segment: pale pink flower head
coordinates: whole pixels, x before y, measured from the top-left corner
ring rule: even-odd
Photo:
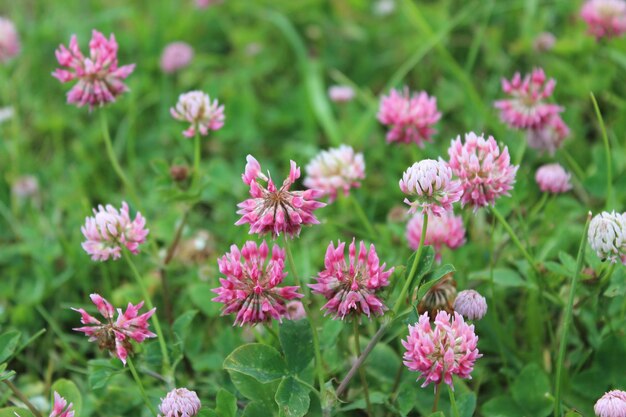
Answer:
[[[194,391],[183,388],[176,388],[167,393],[165,398],[161,398],[161,403],[159,407],[160,413],[158,417],[195,417],[200,410],[201,406],[200,400]]]
[[[194,54],[193,48],[188,43],[182,42],[172,42],[165,46],[160,59],[160,67],[163,72],[169,74],[173,73],[188,66],[193,58]]]
[[[554,46],[556,42],[556,38],[553,33],[547,32],[542,32],[534,39],[533,44],[533,49],[539,52],[545,52],[551,50]]]
[[[608,260],[612,263],[616,263],[619,259],[626,266],[626,213],[622,214],[613,212],[603,212],[595,216],[591,221],[589,227],[588,240],[591,247],[602,260]]]
[[[406,350],[403,357],[405,365],[412,371],[419,372],[424,381],[422,388],[432,383],[437,385],[443,382],[453,387],[452,375],[456,375],[463,379],[471,379],[471,374],[476,360],[482,356],[477,349],[478,338],[474,331],[474,326],[465,323],[462,316],[455,312],[453,317],[444,311],[439,311],[434,321],[434,329],[431,325],[428,313],[420,315],[418,323],[408,326],[409,332],[407,339],[401,342]]]
[[[626,1],[622,0],[588,0],[583,6],[580,13],[581,18],[588,24],[588,33],[598,39],[605,37],[609,38],[619,36],[626,32]]]
[[[355,96],[355,92],[353,88],[349,86],[345,85],[334,85],[328,88],[328,95],[331,101],[338,103],[343,103],[351,101]]]
[[[25,175],[19,177],[13,182],[11,190],[13,195],[21,199],[34,198],[38,197],[39,191],[39,184],[38,180],[35,176],[29,175]]]
[[[317,275],[315,284],[308,284],[314,293],[323,295],[328,301],[322,308],[326,310],[325,315],[331,314],[336,319],[344,319],[349,316],[359,318],[363,313],[369,317],[372,313],[378,316],[383,315],[387,308],[376,293],[389,284],[389,278],[393,272],[394,267],[385,271],[386,263],[381,265],[373,243],[367,251],[364,243],[360,241],[358,256],[356,250],[355,240],[354,238],[348,249],[348,263],[345,257],[345,243],[339,241],[336,249],[331,241],[325,256],[325,269]]]
[[[345,145],[339,147],[321,151],[305,168],[307,175],[304,180],[304,184],[307,188],[316,189],[329,196],[330,203],[335,200],[339,191],[342,191],[344,195],[348,195],[351,188],[361,187],[360,180],[365,179],[365,163],[362,153],[355,153],[352,147]]]
[[[597,417],[622,417],[626,416],[626,392],[619,390],[613,390],[605,393],[594,405],[594,411]]]
[[[188,138],[193,137],[198,133],[203,136],[208,135],[211,130],[216,131],[223,127],[225,118],[223,105],[219,105],[217,99],[211,101],[209,95],[201,91],[192,91],[180,95],[176,106],[170,109],[170,113],[176,120],[185,121],[191,123],[190,127],[183,132],[183,135]]]
[[[383,96],[380,103],[379,111],[377,115],[378,120],[383,124],[390,127],[386,137],[387,142],[414,143],[423,148],[425,142],[430,142],[435,131],[433,125],[438,122],[441,117],[441,113],[437,109],[436,97],[431,97],[424,91],[410,95],[408,88],[405,88],[401,93],[393,88],[388,96]]]
[[[573,188],[570,181],[572,175],[566,171],[561,165],[557,163],[552,164],[547,164],[540,167],[536,172],[535,179],[541,191],[556,194],[567,192]]]
[[[287,312],[285,301],[302,298],[302,294],[298,293],[299,286],[289,286],[279,287],[287,274],[284,270],[285,251],[278,246],[274,244],[270,257],[269,248],[264,240],[259,247],[254,241],[247,241],[240,251],[236,245],[232,245],[229,252],[218,260],[219,271],[227,277],[219,279],[221,287],[211,290],[219,295],[211,300],[225,304],[221,315],[236,313],[234,325],[254,324],[269,321],[273,319],[280,321]]]
[[[541,152],[546,152],[551,155],[554,155],[555,151],[560,148],[564,140],[569,136],[570,130],[558,114],[555,114],[547,120],[543,126],[538,128],[527,129],[526,134],[527,142],[530,147]]]
[[[287,311],[285,317],[290,320],[300,320],[306,318],[306,312],[303,303],[300,301],[291,301],[286,305]]]
[[[443,160],[438,160],[426,159],[414,164],[405,171],[399,185],[402,192],[410,196],[415,196],[415,200],[411,202],[408,198],[403,201],[410,206],[409,213],[414,213],[421,208],[423,212],[429,213],[439,217],[452,210],[452,204],[458,201],[461,197],[463,191],[459,181],[452,179],[452,171]]]
[[[79,48],[76,36],[72,35],[68,49],[62,44],[55,52],[59,64],[67,69],[56,69],[52,75],[63,83],[78,80],[67,94],[67,102],[81,107],[89,104],[90,110],[97,106],[101,106],[115,101],[117,97],[128,90],[123,81],[134,71],[135,64],[118,67],[118,45],[113,34],[108,39],[100,32],[93,30],[89,45],[90,53],[88,57],[84,56]]]
[[[551,117],[563,111],[563,108],[557,105],[545,102],[547,99],[552,96],[556,83],[555,79],[547,79],[543,70],[539,68],[535,68],[531,74],[526,74],[523,79],[519,72],[510,80],[502,79],[502,87],[504,92],[511,97],[508,99],[495,101],[495,107],[500,110],[500,116],[501,120],[512,128],[525,129],[533,128],[534,129],[542,128]]]
[[[428,222],[424,244],[434,246],[437,261],[441,261],[441,250],[444,245],[451,249],[455,249],[461,246],[465,243],[465,230],[461,216],[454,216],[454,212],[447,212],[440,216],[434,216],[430,218]],[[407,225],[406,232],[406,236],[410,247],[415,251],[419,246],[423,225],[423,215],[419,213],[411,218]]]
[[[19,54],[20,50],[20,43],[17,31],[12,21],[6,18],[0,17],[0,63],[5,62]]]
[[[80,228],[86,240],[82,244],[83,249],[89,254],[94,261],[105,261],[111,258],[115,260],[120,258],[124,247],[134,254],[139,253],[139,245],[144,243],[149,232],[145,227],[146,222],[144,217],[138,212],[132,221],[130,216],[127,202],[122,202],[122,206],[119,211],[111,205],[98,205],[98,210],[93,209],[94,216],[86,218],[85,225]]]
[[[449,165],[453,173],[460,179],[462,191],[461,205],[471,205],[475,211],[481,207],[494,204],[496,199],[503,195],[508,195],[515,181],[516,172],[519,167],[511,164],[507,146],[501,151],[493,137],[484,138],[484,135],[478,136],[472,131],[465,135],[465,142],[461,141],[460,135],[453,139],[448,150],[449,158]]]
[[[269,171],[267,176],[262,173],[260,165],[253,156],[248,155],[245,170],[242,176],[243,182],[250,187],[250,198],[238,204],[240,209],[236,212],[242,216],[235,224],[241,225],[246,223],[250,225],[250,234],[257,233],[261,235],[269,233],[275,238],[284,232],[288,237],[298,236],[303,225],[320,224],[313,212],[317,209],[325,206],[326,204],[315,200],[324,195],[323,191],[315,189],[310,189],[303,191],[290,191],[290,187],[300,176],[300,169],[294,161],[290,161],[290,172],[280,188],[276,187],[270,176]],[[265,181],[266,187],[260,183]]]
[[[454,309],[455,311],[469,320],[479,320],[483,318],[486,313],[488,308],[486,300],[481,294],[474,290],[464,290],[459,292],[454,303]]]
[[[148,330],[148,320],[154,313],[156,309],[154,308],[143,314],[138,314],[144,303],[143,300],[135,306],[129,303],[125,312],[120,308],[115,309],[108,301],[99,295],[94,293],[89,296],[104,319],[102,322],[89,314],[83,309],[71,308],[81,314],[81,323],[86,326],[72,329],[84,333],[89,337],[89,341],[96,341],[100,349],[109,351],[111,355],[117,357],[125,364],[128,356],[133,354],[133,347],[130,338],[141,344],[145,339],[157,336]],[[115,310],[119,316],[114,320]]]
[[[73,409],[73,403],[68,403],[66,399],[62,397],[59,393],[55,391],[54,394],[54,401],[52,409],[48,417],[74,417],[75,412]]]

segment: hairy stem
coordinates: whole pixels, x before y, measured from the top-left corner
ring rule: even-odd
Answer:
[[[370,402],[368,385],[364,367],[360,367],[359,372],[365,398],[367,410],[369,416],[374,416],[372,411],[372,407]],[[355,352],[357,357],[361,356],[359,337],[359,324],[357,320],[353,319],[354,338],[355,346]]]
[[[28,399],[10,380],[7,379],[3,381],[20,401],[24,403],[28,409],[32,412],[34,416],[39,417],[43,417],[39,411]]]
[[[436,385],[435,390],[435,396],[432,411],[433,413],[437,411],[440,397],[441,389],[441,382],[440,382]]]
[[[130,371],[139,389],[143,399],[146,405],[150,410],[152,415],[158,415],[155,409],[149,400],[146,393],[142,382],[135,368],[131,357],[130,356],[126,359],[129,366]]]
[[[133,198],[137,203],[139,200],[136,193],[134,187],[124,172],[118,160],[113,147],[110,135],[105,111],[101,109],[99,110],[100,116],[102,132],[108,157],[113,169]]]
[[[450,397],[451,406],[451,410],[453,417],[460,417],[455,398],[453,387],[449,386],[448,385],[449,399]]]

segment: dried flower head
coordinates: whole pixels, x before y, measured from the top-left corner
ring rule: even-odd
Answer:
[[[512,128],[526,129],[530,128],[537,129],[544,127],[547,121],[553,116],[563,111],[562,107],[544,101],[552,95],[556,84],[554,79],[547,79],[543,70],[539,68],[535,68],[531,74],[526,74],[522,80],[520,73],[515,74],[511,81],[504,79],[502,81],[502,87],[505,93],[512,97],[504,100],[499,100],[495,102],[495,107],[500,110],[500,114],[501,120]]]
[[[613,211],[611,213],[603,212],[595,216],[590,223],[589,227],[588,240],[591,247],[602,260],[608,260],[615,264],[619,259],[626,266],[626,214],[620,214]]]
[[[598,400],[594,406],[594,412],[599,417],[622,417],[626,416],[626,392],[619,390],[614,390],[607,392]]]
[[[387,142],[414,143],[423,148],[425,142],[430,142],[435,131],[433,125],[438,122],[441,117],[441,113],[437,109],[436,97],[431,97],[425,92],[413,93],[411,96],[407,87],[401,93],[393,88],[388,96],[383,96],[380,103],[379,111],[377,117],[381,123],[391,128],[386,136]]]
[[[558,114],[550,117],[542,127],[534,129],[528,129],[526,132],[526,137],[528,145],[532,148],[542,152],[546,152],[551,155],[554,155],[555,151],[560,148],[563,142],[570,134],[570,130]]]
[[[168,74],[173,73],[188,66],[193,58],[194,54],[193,48],[187,42],[172,42],[165,46],[160,59],[160,66],[162,71]]]
[[[108,41],[100,32],[93,30],[89,46],[90,52],[89,57],[85,57],[79,49],[76,36],[72,35],[68,50],[63,44],[55,51],[56,57],[60,65],[69,69],[56,69],[52,75],[63,83],[75,80],[79,80],[67,94],[67,102],[81,107],[88,104],[91,109],[115,101],[117,97],[128,90],[123,81],[134,71],[135,64],[118,67],[118,45],[112,33]]]
[[[218,260],[219,270],[226,278],[220,278],[220,286],[212,291],[219,295],[212,300],[224,304],[222,315],[236,313],[234,325],[242,326],[246,323],[257,323],[269,321],[273,319],[281,321],[287,310],[284,301],[304,297],[298,292],[299,286],[290,286],[278,287],[287,274],[284,270],[285,251],[275,244],[272,249],[271,258],[268,259],[269,249],[265,241],[259,246],[253,241],[247,241],[240,251],[236,245],[231,246],[231,250]]]
[[[626,32],[626,1],[622,0],[588,0],[583,6],[580,13],[581,18],[588,24],[588,33],[598,39],[605,37],[607,38],[620,36]]]
[[[201,409],[201,403],[195,391],[192,391],[185,388],[176,388],[167,393],[166,397],[161,399],[161,403],[159,409],[161,414],[157,417],[195,417]]]
[[[454,310],[469,320],[479,320],[483,318],[487,311],[488,306],[485,298],[481,294],[474,290],[464,290],[459,292],[454,303]]]
[[[461,315],[455,312],[453,317],[445,311],[440,311],[434,321],[434,329],[431,325],[428,313],[420,315],[418,324],[408,326],[409,335],[402,343],[406,350],[404,354],[404,363],[409,369],[420,373],[420,378],[424,379],[422,388],[431,383],[437,384],[443,382],[453,387],[452,375],[456,375],[463,379],[470,379],[476,359],[482,356],[477,349],[478,338],[475,334],[473,325],[466,324]]]
[[[193,137],[198,133],[203,136],[208,135],[210,130],[218,130],[223,127],[225,118],[223,105],[219,105],[217,99],[211,101],[209,95],[201,91],[192,91],[180,95],[176,106],[170,109],[171,116],[177,120],[184,121],[191,123],[190,127],[183,132],[184,137]]]
[[[457,284],[453,277],[453,273],[449,273],[444,276],[430,288],[427,291],[420,300],[417,306],[417,310],[420,315],[426,313],[432,320],[436,317],[439,311],[445,311],[450,314],[454,314],[454,309],[453,304],[457,294]]]
[[[0,63],[5,62],[19,54],[20,50],[20,43],[17,31],[12,21],[6,18],[0,17]]]
[[[315,200],[323,195],[322,190],[310,189],[303,191],[290,191],[290,187],[300,176],[300,169],[294,161],[290,161],[290,172],[280,188],[276,187],[270,176],[269,171],[267,176],[262,173],[260,165],[253,156],[248,155],[244,174],[242,176],[243,182],[250,187],[250,198],[238,204],[240,210],[236,212],[242,216],[235,224],[241,225],[246,223],[250,225],[250,234],[258,233],[262,235],[269,232],[274,238],[284,233],[289,237],[298,236],[303,225],[320,224],[313,212],[317,209],[325,206],[326,204]],[[263,186],[259,180],[266,182],[267,186]]]
[[[460,135],[452,141],[448,151],[450,158],[449,165],[455,175],[460,179],[462,194],[461,202],[463,206],[470,204],[476,210],[481,207],[494,204],[496,199],[503,195],[508,195],[515,181],[516,172],[519,167],[511,164],[507,146],[501,151],[493,137],[489,136],[486,141],[483,135],[477,136],[474,132],[465,133],[465,143],[461,141]]]
[[[567,192],[573,188],[570,182],[571,176],[561,165],[557,163],[547,164],[540,167],[536,172],[535,179],[541,191],[555,194]]]
[[[122,202],[122,206],[119,211],[111,205],[98,206],[98,210],[93,209],[94,217],[86,217],[85,225],[80,228],[86,240],[82,244],[83,249],[90,255],[92,260],[106,261],[110,258],[119,259],[122,254],[123,247],[127,248],[131,253],[135,254],[139,253],[139,245],[144,243],[149,232],[145,227],[146,222],[144,217],[138,211],[134,220],[130,220],[129,208],[126,202]]]
[[[461,246],[465,243],[465,230],[461,216],[454,216],[454,212],[445,212],[442,216],[429,218],[424,244],[434,246],[437,261],[441,261],[441,250],[444,245],[451,249],[455,249]],[[413,250],[417,250],[420,242],[423,225],[423,215],[420,212],[411,218],[407,225],[406,231],[406,235],[409,245]]]
[[[381,265],[374,245],[370,244],[369,252],[361,240],[357,257],[355,242],[354,238],[348,250],[349,258],[347,263],[345,257],[345,243],[340,241],[335,249],[332,241],[328,246],[325,257],[325,269],[317,275],[315,284],[308,284],[314,293],[323,295],[328,301],[322,308],[326,310],[325,315],[332,314],[335,319],[343,319],[349,316],[359,317],[362,313],[369,317],[373,313],[378,316],[383,315],[387,308],[376,294],[380,290],[389,284],[388,279],[393,271],[393,267],[385,271],[386,263]]]
[[[459,181],[452,179],[452,171],[444,161],[438,160],[426,159],[415,163],[405,171],[402,178],[399,182],[400,189],[404,193],[411,196],[416,196],[415,201],[410,201],[408,198],[403,201],[410,206],[409,213],[414,213],[421,208],[423,212],[429,213],[435,216],[442,216],[444,213],[452,210],[452,204],[460,199],[463,191]]]
[[[54,400],[52,409],[50,413],[49,417],[74,417],[75,412],[73,409],[73,403],[68,403],[66,399],[62,397],[58,392],[54,391]]]
[[[355,92],[353,88],[349,86],[345,85],[334,85],[328,88],[328,95],[331,101],[338,103],[343,103],[351,101],[355,96]]]
[[[148,320],[154,313],[156,309],[154,308],[143,314],[138,314],[144,303],[143,301],[134,306],[129,302],[125,313],[121,308],[117,308],[118,318],[114,321],[115,309],[108,301],[96,293],[90,295],[91,300],[96,306],[99,312],[105,319],[104,323],[89,314],[83,309],[71,308],[81,314],[81,323],[87,326],[72,329],[84,333],[89,337],[89,341],[96,341],[100,349],[106,350],[126,364],[127,355],[133,355],[133,347],[130,341],[132,339],[139,343],[143,342],[146,338],[156,337],[156,335],[148,330]]]
[[[365,163],[362,153],[355,153],[352,147],[346,145],[342,145],[337,148],[333,148],[320,152],[305,168],[307,175],[304,181],[304,185],[308,188],[320,190],[325,195],[329,195],[329,201],[331,202],[335,200],[339,191],[343,191],[344,195],[348,195],[351,188],[355,187],[360,187],[360,180],[365,179]]]

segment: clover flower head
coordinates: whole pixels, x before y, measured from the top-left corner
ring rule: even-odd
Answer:
[[[219,104],[217,99],[211,101],[209,95],[201,91],[192,91],[180,95],[176,106],[170,109],[170,113],[174,119],[181,121],[185,121],[190,123],[189,128],[183,131],[183,135],[189,138],[193,137],[198,133],[203,136],[207,136],[211,130],[216,131],[223,127],[225,118],[224,111],[224,106]]]
[[[59,393],[55,391],[54,394],[54,400],[52,409],[48,417],[74,417],[75,412],[73,409],[73,403],[68,403],[66,399],[62,397]]]
[[[557,163],[547,164],[540,167],[536,172],[535,179],[541,191],[556,194],[567,192],[572,189],[571,181],[571,174],[566,171],[561,165]]]
[[[437,261],[441,261],[441,252],[443,245],[451,249],[455,249],[461,246],[465,243],[465,230],[461,216],[454,216],[454,212],[447,212],[440,216],[434,216],[429,219],[424,244],[434,246]],[[407,224],[406,235],[409,245],[413,250],[417,250],[420,242],[423,225],[423,214],[415,214]]]
[[[454,304],[454,309],[455,311],[469,320],[479,320],[483,318],[487,311],[488,307],[486,300],[481,294],[474,290],[463,290],[457,294]]]
[[[159,406],[160,413],[157,417],[195,417],[199,412],[201,407],[201,403],[195,391],[189,390],[185,388],[176,388],[168,392],[165,398],[161,398],[161,403]]]
[[[355,92],[353,88],[349,86],[345,85],[334,85],[328,88],[328,95],[331,101],[338,103],[343,103],[348,102],[353,100],[355,96]]]
[[[626,32],[626,1],[622,0],[588,0],[581,9],[580,16],[588,24],[588,33],[593,36],[598,40],[604,37],[608,38],[620,36]]]
[[[21,47],[18,33],[12,21],[6,18],[0,17],[0,63],[6,62],[10,59],[18,55]]]
[[[543,126],[526,130],[526,137],[528,146],[541,152],[546,152],[550,155],[554,155],[555,151],[561,147],[563,142],[570,135],[570,130],[558,114],[555,114],[547,120]]]
[[[602,260],[608,260],[615,264],[619,259],[626,266],[626,214],[622,214],[613,212],[603,212],[595,216],[591,221],[589,227],[588,240],[591,247]]]
[[[167,74],[170,74],[180,70],[188,66],[193,58],[194,54],[193,48],[185,42],[172,42],[165,46],[160,59],[160,67],[163,72]]]
[[[599,417],[621,417],[626,416],[626,392],[619,390],[612,390],[607,392],[598,400],[594,406],[594,412]]]
[[[309,188],[318,190],[329,196],[330,203],[336,199],[339,191],[343,192],[347,196],[351,188],[360,187],[360,180],[365,179],[365,163],[362,153],[355,153],[352,147],[345,145],[339,147],[321,151],[305,168],[307,175],[304,180],[304,185]]]

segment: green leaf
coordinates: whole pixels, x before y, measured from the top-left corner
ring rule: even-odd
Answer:
[[[241,395],[253,401],[258,402],[263,404],[265,408],[277,411],[277,406],[274,400],[274,397],[279,384],[279,380],[268,383],[261,383],[251,377],[241,373],[235,372],[229,372],[231,380]]]
[[[459,413],[460,417],[470,417],[474,416],[475,411],[477,403],[477,397],[475,393],[471,392],[460,396],[457,401],[457,406]]]
[[[287,374],[286,364],[279,352],[271,346],[255,343],[250,343],[242,346],[234,350],[225,360],[223,366],[225,370],[237,372],[250,376],[263,383],[270,382],[280,378]]]
[[[197,415],[197,417],[218,417],[218,416],[217,412],[211,409],[205,408],[201,408]]]
[[[442,411],[438,411],[436,412],[435,412],[429,415],[429,417],[445,417],[445,415]]]
[[[253,401],[247,405],[243,412],[242,417],[266,417],[275,416],[276,414],[272,409],[268,408],[261,402]]]
[[[502,395],[493,398],[488,401],[481,407],[483,417],[526,417],[525,413],[520,408],[510,396]]]
[[[288,376],[281,381],[275,396],[275,400],[279,407],[280,416],[289,417],[301,417],[306,415],[310,405],[309,388],[292,377]]]
[[[204,314],[209,317],[217,317],[220,313],[220,304],[212,301],[209,301],[216,295],[212,291],[212,287],[207,283],[198,283],[188,287],[188,293],[193,305],[199,309]]]
[[[73,381],[66,379],[59,379],[52,385],[51,389],[51,393],[56,392],[68,402],[73,404],[73,408],[76,416],[82,416],[82,405],[83,403],[81,394],[75,383]]]
[[[554,401],[550,393],[550,382],[547,375],[539,365],[533,363],[524,367],[513,383],[511,391],[514,399],[520,407],[529,415],[540,417],[544,417],[551,413]]]
[[[446,264],[436,270],[430,280],[419,287],[417,300],[421,300],[428,290],[431,288],[445,276],[450,273],[456,271],[454,267],[450,264]]]
[[[172,327],[174,334],[178,336],[180,340],[184,340],[187,336],[189,327],[191,323],[199,311],[195,310],[189,310],[184,313],[177,318],[173,323]]]
[[[626,375],[626,362],[623,360],[626,356],[626,342],[625,337],[612,334],[604,339],[598,349],[596,357],[601,369],[604,369],[605,376],[611,379],[608,380],[616,384],[622,384],[624,380],[624,375]]]
[[[280,326],[279,337],[281,346],[286,359],[287,367],[293,374],[298,374],[304,370],[310,363],[314,356],[313,339],[312,330],[308,320],[300,320],[296,321],[286,320]]]
[[[6,362],[10,358],[11,358],[20,340],[21,333],[16,330],[10,330],[0,335],[0,363]]]
[[[0,409],[0,417],[16,417],[16,415],[20,417],[34,417],[30,410],[18,407],[6,407],[8,408],[4,408]]]
[[[235,417],[237,412],[237,400],[235,396],[231,393],[224,389],[220,389],[217,394],[216,403],[216,412],[219,417]]]
[[[495,284],[504,287],[521,287],[528,286],[527,282],[515,271],[507,268],[493,268],[493,278]],[[485,270],[474,272],[469,274],[469,279],[476,279],[486,281],[490,281],[490,274],[489,270]]]
[[[111,377],[123,371],[120,360],[95,359],[88,361],[88,370],[89,374],[88,381],[90,389],[95,390],[106,387]]]
[[[423,277],[431,270],[435,257],[435,252],[433,246],[427,245],[429,246],[424,246],[420,259],[418,263],[413,282],[416,283],[420,282]],[[407,264],[407,269],[409,274],[412,267],[412,264]]]

